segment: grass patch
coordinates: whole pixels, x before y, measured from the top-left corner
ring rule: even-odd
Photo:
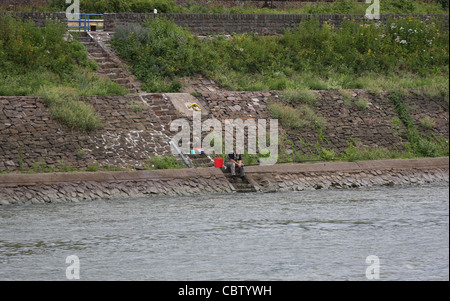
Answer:
[[[146,169],[156,169],[154,170],[161,169],[178,169],[183,168],[185,167],[182,162],[179,161],[176,157],[170,156],[154,156],[156,157],[149,158],[146,163]]]
[[[91,105],[79,100],[80,96],[77,90],[73,88],[61,86],[62,87],[44,87],[39,90],[37,94],[45,99],[46,103],[49,108],[52,118],[59,120],[71,129],[79,129],[85,131],[89,131],[97,129],[101,127],[101,122],[95,111]]]
[[[310,106],[306,105],[301,105],[295,108],[291,106],[279,103],[272,103],[268,105],[269,111],[274,119],[279,119],[282,125],[287,128],[292,129],[299,129],[307,127],[311,127],[322,128],[326,126],[326,121],[322,117],[318,116]]]
[[[428,116],[426,116],[420,120],[420,123],[421,127],[427,130],[431,130],[434,127],[435,123],[434,119]]]
[[[285,89],[280,96],[280,99],[285,102],[291,104],[301,103],[311,105],[315,105],[317,101],[318,97],[317,93],[314,92],[310,90],[303,90],[289,89]]]
[[[130,108],[135,112],[139,112],[144,110],[148,108],[148,106],[147,106],[143,103],[141,102],[133,101],[131,102],[130,103]]]
[[[363,97],[359,97],[355,102],[356,107],[360,110],[363,111],[367,109],[369,104],[369,100],[367,98]]]

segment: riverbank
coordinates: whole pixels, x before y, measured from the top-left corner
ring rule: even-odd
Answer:
[[[236,193],[235,183],[229,181],[219,168],[197,168],[191,169],[121,172],[67,173],[32,174],[0,174],[0,205],[17,204],[34,204],[89,201],[97,199],[106,199],[152,195],[187,195],[229,193]],[[444,158],[408,159],[351,162],[340,162],[305,164],[282,164],[271,166],[247,166],[246,171],[248,180],[256,192],[273,192],[293,190],[297,191],[319,189],[348,189],[360,187],[375,186],[412,185],[441,182],[449,183],[449,157]]]

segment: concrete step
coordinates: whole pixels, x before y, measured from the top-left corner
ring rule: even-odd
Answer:
[[[92,41],[84,42],[80,42],[86,47],[94,47],[99,48],[96,42],[95,42],[91,40]]]
[[[108,61],[104,62],[98,63],[99,68],[104,69],[106,69],[117,68],[115,63],[111,61]]]
[[[100,57],[92,57],[92,56],[90,57],[98,63],[98,64],[112,62],[108,59],[110,58]]]
[[[111,80],[119,84],[120,85],[125,85],[129,83],[129,80],[125,78],[111,78]]]
[[[118,67],[111,59],[103,50],[91,37],[86,34],[82,34],[82,36],[78,39],[86,48],[89,54],[89,58],[97,63],[98,67],[96,72],[100,75],[108,78],[122,86],[126,88],[132,93],[137,93],[139,92],[130,80],[129,75],[124,69]]]
[[[101,51],[101,49],[97,47],[88,47],[90,46],[86,47],[86,49],[88,53],[92,53]]]
[[[225,170],[224,175],[227,179],[233,186],[235,188],[236,192],[242,193],[251,192],[256,192],[256,189],[250,184],[246,178],[242,179],[241,179],[238,174],[235,179],[232,179],[231,173],[226,171]]]
[[[107,54],[106,54],[102,52],[91,52],[90,55],[94,57],[101,58],[107,58]]]

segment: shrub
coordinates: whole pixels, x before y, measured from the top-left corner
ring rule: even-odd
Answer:
[[[428,116],[426,116],[420,120],[420,125],[425,129],[429,130],[433,128],[435,124],[435,120]]]
[[[356,107],[360,110],[366,110],[368,107],[369,102],[366,98],[362,97],[359,97],[355,102]]]
[[[194,50],[192,46],[192,37],[189,32],[176,26],[174,23],[164,18],[156,18],[156,19],[148,21],[141,25],[134,26],[119,26],[111,42],[113,46],[122,57],[129,61],[134,72],[140,80],[144,83],[143,88],[149,91],[158,92],[176,91],[181,88],[181,84],[173,79],[177,77],[189,74],[195,69],[193,62],[194,54]]]
[[[180,161],[178,161],[176,157],[170,156],[154,156],[156,157],[149,158],[146,165],[148,169],[177,169],[182,168],[184,167]]]

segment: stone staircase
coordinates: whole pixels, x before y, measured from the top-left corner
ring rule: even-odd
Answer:
[[[100,75],[108,78],[122,86],[128,89],[130,93],[135,93],[139,92],[140,85],[132,79],[133,78],[125,69],[118,65],[118,64],[105,49],[100,46],[88,33],[82,32],[77,40],[85,46],[88,52],[90,59],[94,61],[98,64],[98,69],[95,71]]]
[[[193,168],[199,168],[210,167],[214,166],[214,162],[205,154],[191,154],[189,155],[185,155],[191,163]]]
[[[256,190],[252,184],[247,180],[247,178],[242,179],[238,176],[237,175],[235,179],[232,179],[231,173],[229,169],[225,170],[221,169],[227,179],[233,186],[238,193],[243,193],[256,192]]]

